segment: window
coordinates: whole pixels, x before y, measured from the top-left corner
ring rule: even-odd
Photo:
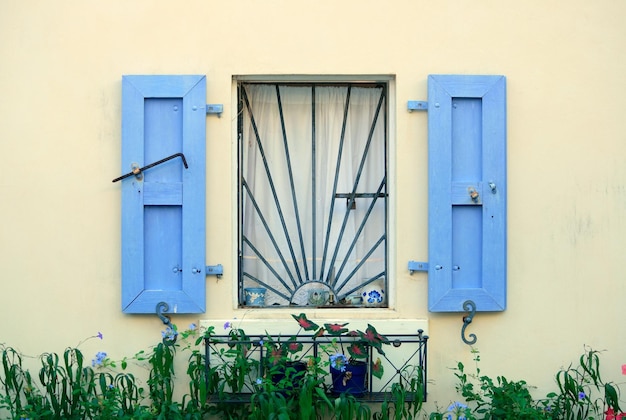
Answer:
[[[388,245],[387,208],[388,195],[387,182],[387,84],[370,82],[348,83],[297,83],[240,81],[238,85],[239,106],[238,121],[239,158],[239,303],[245,306],[244,289],[251,287],[266,288],[265,306],[298,306],[355,303],[350,297],[360,295],[364,287],[377,285],[386,290]],[[387,305],[384,299],[379,306]]]

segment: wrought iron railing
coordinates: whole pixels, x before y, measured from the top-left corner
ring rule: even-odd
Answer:
[[[373,402],[381,402],[390,396],[391,387],[395,383],[409,385],[417,379],[423,392],[422,399],[426,402],[427,390],[427,348],[428,336],[420,329],[414,334],[385,334],[391,344],[382,346],[384,353],[380,353],[373,347],[367,345],[367,360],[371,361],[379,358],[384,367],[384,374],[380,379],[374,376],[369,362],[365,392],[355,397],[359,400]],[[303,345],[293,359],[305,361],[311,359],[320,361],[320,365],[324,366],[331,348],[354,341],[349,337],[342,337],[340,342],[337,337],[328,336],[298,335],[294,340],[292,336],[267,334],[263,335],[246,335],[244,339],[230,335],[213,335],[205,339],[205,365],[207,382],[210,378],[209,371],[214,367],[229,363],[232,353],[227,350],[246,347],[245,358],[258,369],[258,378],[265,377],[268,354],[268,342],[283,344],[287,342]],[[238,391],[229,390],[219,396],[215,395],[209,396],[210,401],[231,402],[250,402],[250,396],[259,388],[253,374],[242,385]],[[326,382],[328,393],[332,394],[332,387]]]

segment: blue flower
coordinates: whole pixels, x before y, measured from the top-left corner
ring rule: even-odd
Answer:
[[[466,414],[468,406],[458,401],[453,403],[448,407],[447,411],[455,414],[457,420],[466,420],[467,418],[465,414]],[[448,414],[447,417],[448,420],[452,420],[452,414]]]
[[[103,361],[106,359],[107,353],[105,352],[98,352],[95,357],[96,358],[92,359],[92,367],[98,366],[102,365]]]
[[[330,361],[330,366],[333,368],[342,372],[346,372],[346,365],[348,364],[348,360],[346,356],[345,355],[340,353],[335,353],[337,354],[334,354],[329,357]]]
[[[580,391],[578,395],[579,399],[580,400],[581,400],[585,399],[586,395],[585,393],[581,391],[581,393]]]
[[[195,323],[191,323],[189,326],[189,330],[193,331],[196,330],[197,326]]]
[[[100,332],[98,332],[96,336],[98,338],[102,340],[103,338],[103,334]]]
[[[165,331],[162,331],[162,336],[163,340],[168,341],[172,341],[172,342],[176,340],[178,333],[174,328],[168,326]]]
[[[230,321],[226,321],[228,322],[224,323],[224,328],[225,330],[231,328],[232,328],[232,323]]]
[[[259,385],[261,385],[263,381],[262,380],[261,378],[257,378],[256,380],[256,384]]]
[[[455,402],[448,407],[447,411],[453,411],[461,409],[466,409],[467,407],[468,406],[464,404],[457,401],[458,402]]]

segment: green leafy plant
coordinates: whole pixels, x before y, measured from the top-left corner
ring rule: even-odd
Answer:
[[[522,380],[512,381],[503,376],[497,376],[495,380],[487,375],[482,375],[479,365],[480,357],[478,350],[472,349],[476,365],[475,373],[467,373],[464,364],[458,361],[454,374],[459,381],[456,387],[457,391],[464,397],[467,405],[453,404],[448,408],[447,413],[456,415],[456,418],[465,418],[469,420],[473,418],[496,419],[535,419],[550,418],[548,413],[539,403],[534,401],[526,382]],[[431,420],[438,417],[431,416]]]
[[[600,352],[585,347],[585,352],[580,356],[578,365],[559,370],[555,378],[558,389],[557,392],[550,392],[545,399],[533,400],[526,380],[512,381],[503,376],[498,376],[494,379],[481,373],[479,365],[480,357],[478,350],[472,349],[476,365],[475,372],[468,373],[463,363],[459,362],[454,370],[458,382],[455,389],[464,397],[464,402],[454,402],[444,411],[439,410],[430,414],[430,420],[457,419],[462,420],[485,419],[547,419],[570,420],[592,420],[596,419],[617,420],[625,416],[619,407],[620,394],[619,387],[615,384],[602,381],[600,374]]]
[[[374,326],[369,323],[365,331],[357,330],[351,330],[347,328],[348,323],[326,323],[321,327],[308,319],[304,313],[297,315],[292,315],[300,327],[306,331],[314,331],[313,337],[320,337],[326,334],[334,338],[329,345],[321,347],[329,356],[329,363],[332,368],[344,372],[347,364],[354,364],[360,360],[367,359],[368,355],[367,346],[375,348],[379,354],[384,355],[383,345],[389,345],[391,341],[385,336],[378,333]],[[380,379],[384,373],[384,369],[380,357],[372,361],[370,367],[373,375]]]
[[[580,356],[577,366],[572,365],[562,369],[557,373],[555,378],[558,388],[558,392],[548,393],[545,405],[553,414],[554,418],[565,419],[602,419],[606,413],[611,413],[612,417],[622,416],[619,401],[619,387],[612,383],[603,381],[600,372],[600,352],[586,347],[584,354]]]
[[[14,348],[0,344],[0,417],[14,419],[202,419],[212,416],[228,419],[255,419],[310,420],[322,418],[392,420],[427,418],[435,420],[520,419],[595,419],[618,420],[626,416],[621,410],[619,386],[600,377],[600,352],[587,348],[576,364],[559,370],[555,377],[557,390],[548,394],[545,399],[533,400],[526,381],[512,381],[502,376],[492,378],[482,373],[479,366],[480,358],[478,350],[472,350],[476,367],[471,374],[462,363],[457,363],[454,374],[458,381],[456,388],[464,400],[451,403],[447,408],[426,414],[423,409],[424,385],[420,367],[406,367],[399,380],[391,384],[385,399],[379,406],[373,406],[349,394],[330,395],[326,378],[330,359],[308,354],[299,344],[298,333],[283,340],[267,335],[266,340],[250,338],[242,329],[226,325],[229,331],[221,349],[211,354],[221,363],[209,364],[201,343],[205,340],[217,340],[213,326],[200,334],[195,325],[181,332],[173,325],[162,332],[162,340],[147,351],[139,351],[134,356],[116,361],[100,350],[89,362],[78,346],[66,348],[61,354],[44,353],[35,358],[26,357]],[[312,332],[314,339],[329,339],[329,350],[344,349],[354,359],[370,345],[384,355],[383,346],[389,342],[370,325],[362,332],[348,330],[347,324],[325,324],[321,327],[301,315],[293,316],[304,331]],[[273,381],[271,369],[264,371],[262,364],[251,355],[262,348],[280,348],[280,361],[306,361],[306,371],[297,375],[286,374],[279,382]],[[179,401],[173,389],[185,380],[183,376],[176,377],[175,367],[182,352],[188,353],[186,374],[189,388]],[[147,377],[144,382],[129,371],[131,365],[135,369],[147,368]],[[236,400],[237,393],[249,391],[246,398]],[[26,366],[39,365],[33,375]],[[99,333],[89,339],[104,339]]]
[[[55,353],[45,353],[38,357],[41,366],[35,379],[25,367],[23,357],[18,351],[10,347],[0,346],[2,365],[0,377],[0,408],[7,410],[15,418],[86,418],[131,417],[138,412],[142,390],[137,384],[133,375],[129,373],[114,373],[107,371],[99,371],[98,367],[106,360],[106,353],[100,351],[92,361],[92,365],[85,364],[84,356],[78,348],[67,348],[61,356]],[[101,333],[93,337],[102,339]]]
[[[422,381],[422,368],[419,366],[406,366],[404,377],[409,378],[408,381],[392,383],[390,393],[390,397],[381,404],[381,411],[374,414],[374,419],[379,420],[386,420],[390,419],[397,420],[405,419],[410,420],[417,419],[422,411],[424,391],[424,384]]]

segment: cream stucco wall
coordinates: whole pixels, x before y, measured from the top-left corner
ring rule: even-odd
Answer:
[[[390,75],[395,78],[395,101],[391,104],[394,184],[392,240],[393,309],[360,316],[410,319],[426,327],[431,338],[429,352],[430,401],[445,405],[456,398],[450,366],[471,360],[469,349],[460,339],[461,314],[429,314],[426,307],[427,277],[423,272],[410,276],[406,268],[408,260],[427,260],[427,114],[406,112],[407,100],[426,100],[428,74],[501,74],[507,76],[508,114],[508,308],[504,313],[477,314],[468,331],[477,334],[483,373],[527,380],[542,396],[553,387],[553,372],[578,357],[585,345],[604,350],[603,366],[608,379],[623,381],[621,365],[626,363],[626,332],[623,325],[623,303],[626,297],[626,121],[623,104],[626,93],[626,2],[621,0],[497,1],[317,1],[111,0],[0,0],[0,291],[0,340],[31,354],[61,349],[101,330],[105,340],[85,343],[85,353],[105,350],[114,358],[132,354],[157,340],[163,327],[156,316],[123,315],[120,302],[120,186],[110,181],[124,171],[120,162],[121,76],[125,74],[204,74],[208,79],[207,103],[224,103],[223,117],[207,116],[207,176],[207,264],[224,264],[223,278],[207,277],[207,313],[200,316],[174,316],[174,322],[183,326],[198,320],[241,318],[245,315],[234,308],[236,205],[233,76],[265,74]],[[334,312],[328,318],[350,318],[355,314]],[[265,317],[286,318],[290,312],[273,312]]]

